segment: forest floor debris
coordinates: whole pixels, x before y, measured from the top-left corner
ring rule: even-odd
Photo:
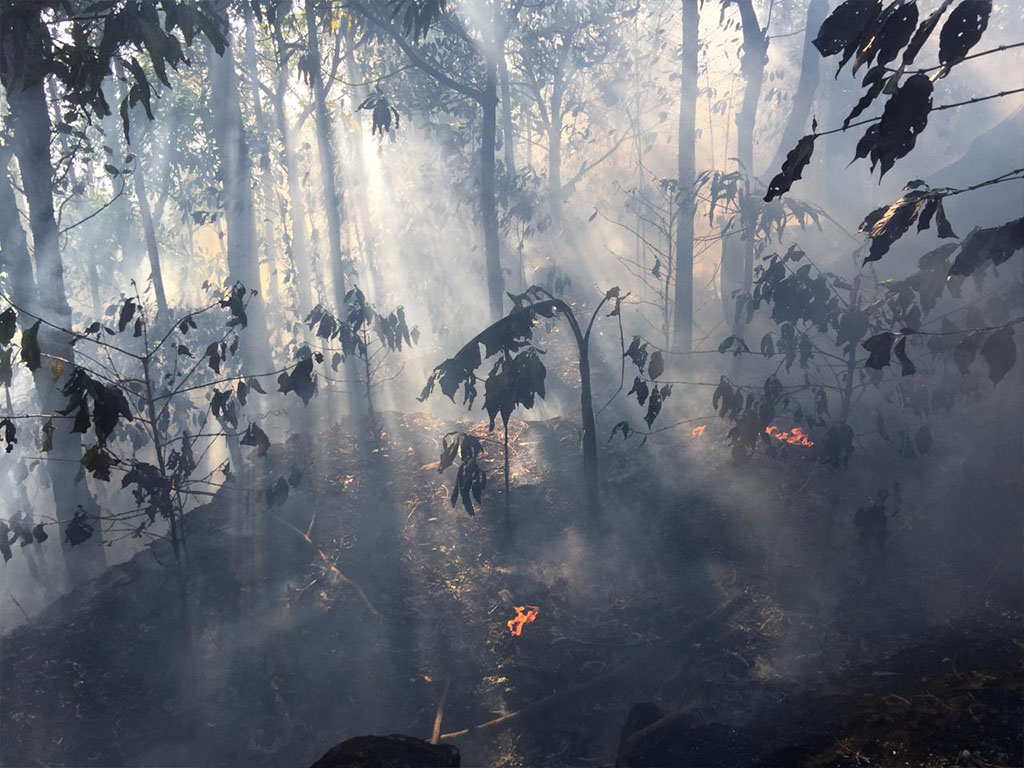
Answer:
[[[465,766],[563,766],[610,764],[627,711],[637,701],[656,701],[667,711],[681,712],[687,732],[744,734],[742,743],[756,742],[765,723],[790,736],[792,765],[952,765],[963,756],[998,765],[1014,748],[1011,725],[1021,720],[1020,612],[1011,599],[991,599],[954,625],[932,625],[908,602],[919,574],[891,559],[884,576],[898,587],[863,580],[849,560],[810,557],[836,538],[835,524],[826,518],[834,489],[795,462],[779,482],[805,488],[802,508],[771,518],[771,542],[739,527],[727,500],[693,484],[718,458],[711,447],[691,457],[677,488],[639,481],[653,471],[651,455],[624,450],[607,462],[608,519],[589,530],[576,507],[576,427],[570,420],[524,423],[514,430],[513,532],[505,532],[499,487],[474,519],[449,507],[445,477],[427,469],[447,424],[423,415],[392,416],[380,450],[364,451],[355,435],[337,428],[272,449],[259,485],[300,464],[308,477],[280,508],[267,512],[255,493],[246,505],[227,492],[189,517],[191,557],[183,604],[177,576],[146,552],[59,601],[32,622],[3,637],[0,724],[4,764],[147,765],[309,765],[335,742],[365,733],[400,733],[459,745]],[[517,638],[506,626],[516,604],[540,607],[538,618]],[[828,727],[801,739],[807,713],[819,713]],[[788,537],[798,541],[786,557],[765,550]],[[753,494],[757,484],[736,474],[733,492]]]

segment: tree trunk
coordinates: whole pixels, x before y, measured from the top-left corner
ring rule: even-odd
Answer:
[[[698,93],[699,0],[682,0],[682,61],[678,148],[677,222],[675,304],[673,342],[676,351],[688,352],[692,349],[693,323],[694,193],[696,174],[695,146],[696,142],[696,104]]]
[[[511,91],[506,58],[502,50],[498,63],[498,72],[501,90],[503,147],[506,178],[510,180],[516,176],[515,140],[511,98]]]
[[[99,273],[97,263],[97,248],[88,248],[84,257],[87,283],[89,290],[91,305],[94,317],[100,317],[102,313]],[[74,164],[74,151],[67,132],[59,132],[57,137],[64,157],[68,165],[68,172],[67,177],[70,184],[69,188],[73,195],[80,194],[79,183]],[[59,95],[53,78],[48,78],[47,83],[47,88],[53,111],[53,118],[56,123],[61,120]]]
[[[563,86],[560,72],[556,72],[553,87],[550,105],[548,129],[548,166],[549,198],[552,220],[556,227],[560,226],[563,220],[563,213],[562,209],[563,195],[561,176],[561,150]]]
[[[589,349],[590,334],[595,319],[607,300],[607,296],[595,309],[586,332],[582,331],[577,319],[567,303],[559,299],[552,299],[552,304],[564,314],[576,341],[579,356],[578,365],[581,381],[581,422],[582,429],[581,440],[583,456],[584,486],[585,505],[592,518],[600,513],[598,462],[596,435],[596,417],[594,411],[590,372]]]
[[[128,153],[133,154],[135,163],[132,175],[133,184],[139,210],[150,268],[154,294],[157,305],[157,328],[164,322],[169,322],[169,313],[162,273],[159,250],[154,221],[148,195],[141,153],[132,151],[130,136],[127,145]],[[123,78],[122,68],[119,63],[115,63],[115,71],[119,78]],[[121,98],[127,98],[127,93],[123,93]]]
[[[750,179],[755,175],[754,136],[756,117],[767,61],[768,41],[758,22],[751,0],[736,0],[740,12],[743,38],[741,58],[741,71],[745,80],[745,84],[741,108],[736,117],[737,135],[737,157],[743,167],[743,171]]]
[[[737,133],[737,156],[747,180],[740,204],[744,235],[744,247],[742,292],[749,296],[752,286],[754,252],[755,248],[753,228],[757,216],[752,208],[760,203],[751,194],[751,180],[755,175],[754,138],[757,111],[767,62],[768,40],[758,21],[751,0],[736,0],[740,12],[743,37],[741,60],[741,70],[746,82],[741,108],[736,117]],[[739,316],[734,324],[734,332],[738,335],[743,325],[743,319]]]
[[[275,116],[284,149],[283,156],[288,188],[288,210],[291,227],[291,246],[290,251],[292,266],[291,282],[295,287],[300,319],[305,317],[312,309],[311,289],[312,283],[309,241],[306,226],[306,210],[298,160],[298,152],[287,114],[286,99],[288,76],[287,62],[282,58],[285,45],[279,24],[275,24],[273,28],[275,43],[279,55],[276,87],[274,93],[274,104]]]
[[[30,306],[34,303],[36,290],[33,266],[30,258],[26,235],[20,223],[15,195],[7,169],[14,151],[9,145],[0,145],[0,271],[6,271],[10,282],[12,297],[20,306]]]
[[[589,337],[581,350],[579,366],[581,385],[582,444],[584,467],[584,491],[586,505],[591,515],[597,515],[600,510],[598,488],[598,460],[596,438],[596,420],[594,412],[590,376],[589,349]]]
[[[208,44],[211,91],[213,132],[220,160],[220,176],[224,190],[224,209],[227,228],[227,257],[230,280],[243,284],[249,290],[260,290],[261,284],[255,241],[254,203],[251,185],[252,172],[246,133],[242,120],[238,82],[232,47],[228,47],[220,57]],[[248,327],[240,333],[245,363],[255,370],[270,365],[271,355],[263,296],[257,296],[247,305]],[[219,0],[216,9],[227,24],[227,1]]]
[[[328,228],[331,292],[335,305],[335,311],[340,314],[344,311],[344,299],[346,291],[341,236],[341,196],[338,189],[337,165],[332,135],[331,121],[326,99],[326,91],[321,70],[321,61],[314,0],[305,0],[305,15],[307,34],[307,50],[314,101],[314,113],[321,175]]]
[[[788,152],[794,148],[807,129],[807,124],[820,78],[820,55],[812,42],[828,13],[830,0],[810,0],[807,10],[804,42],[799,80],[783,135],[769,170],[772,175],[780,169]]]
[[[256,141],[259,160],[260,183],[263,206],[262,220],[264,257],[267,270],[268,305],[276,308],[280,306],[278,288],[277,263],[278,259],[275,234],[271,212],[274,210],[276,196],[274,192],[270,155],[269,130],[260,91],[260,82],[256,50],[255,28],[252,9],[248,3],[244,3],[246,46],[246,67],[251,88],[256,129]]]
[[[357,135],[353,141],[357,179],[357,186],[364,193],[354,195],[354,201],[362,226],[361,251],[366,267],[371,279],[372,295],[379,298],[384,295],[385,286],[380,272],[376,250],[374,221],[367,201],[366,162],[362,137]],[[363,82],[366,78],[366,73],[358,66],[353,53],[355,43],[354,34],[349,34],[345,42],[345,53],[346,69],[350,83]]]
[[[21,297],[28,303],[24,308],[61,327],[71,327],[71,311],[65,294],[64,275],[52,195],[54,172],[50,154],[51,127],[44,87],[41,81],[27,87],[23,79],[14,79],[10,72],[33,72],[33,62],[21,59],[23,40],[12,34],[0,40],[6,50],[8,79],[3,82],[11,112],[14,150],[18,160],[22,183],[28,206],[38,282],[34,295]],[[98,516],[98,509],[85,481],[76,482],[82,451],[81,436],[59,427],[53,434],[53,448],[45,465],[49,474],[63,543],[66,523],[79,505],[91,516]],[[42,411],[49,413],[65,405],[57,381],[70,374],[74,361],[74,350],[67,334],[48,328],[40,328],[39,343],[45,357],[65,360],[63,375],[55,378],[49,365],[45,364],[33,373]],[[105,566],[101,527],[96,523],[93,537],[76,548],[64,547],[65,561],[70,584],[74,586],[98,575]],[[9,255],[27,264],[28,251]],[[28,287],[27,281],[23,279],[18,282],[22,288]]]
[[[159,250],[155,229],[154,221],[149,202],[141,154],[135,154],[135,167],[132,174],[136,197],[138,202],[151,272],[151,276],[157,308],[157,327],[162,327],[162,323],[167,322],[170,318],[163,279]]]
[[[496,64],[488,61],[484,97],[481,102],[482,116],[480,163],[480,183],[481,209],[485,242],[486,273],[491,317],[493,322],[503,317],[504,297],[504,283],[500,255],[500,246],[496,199],[496,126],[498,101],[496,91]]]

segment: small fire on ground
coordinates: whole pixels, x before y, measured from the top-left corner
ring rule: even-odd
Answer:
[[[696,425],[692,430],[692,436],[699,436],[703,434],[706,428],[706,425]]]
[[[765,433],[783,442],[793,445],[799,445],[805,447],[812,447],[815,443],[809,439],[807,434],[801,427],[793,427],[790,431],[780,430],[777,425],[772,425],[765,428]]]
[[[539,613],[539,607],[526,605],[528,606],[513,606],[517,616],[507,622],[511,635],[517,637],[521,635],[525,625],[535,621]]]

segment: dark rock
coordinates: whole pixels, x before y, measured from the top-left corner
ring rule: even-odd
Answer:
[[[625,756],[629,749],[630,739],[636,734],[664,717],[665,713],[662,707],[655,703],[647,702],[642,702],[633,705],[630,709],[625,722],[620,732],[619,750],[616,761],[616,766],[626,766]]]
[[[314,764],[311,768],[458,768],[462,764],[458,748],[448,744],[435,745],[425,741],[404,735],[360,736],[342,742],[331,749]]]
[[[649,767],[668,768],[698,766],[705,768],[745,768],[759,765],[759,747],[735,728],[718,723],[696,724],[687,713],[675,711],[632,733],[620,746],[616,765],[622,768],[642,768]]]

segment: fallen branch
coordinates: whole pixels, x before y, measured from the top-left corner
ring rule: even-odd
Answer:
[[[718,608],[708,616],[693,622],[679,634],[672,638],[655,644],[631,660],[608,672],[579,685],[551,695],[529,705],[517,711],[496,718],[476,726],[439,735],[441,740],[457,739],[476,732],[505,726],[515,721],[536,715],[601,686],[640,667],[666,649],[691,640],[696,635],[700,635],[724,623],[742,607],[747,603],[745,595],[732,599]]]
[[[338,578],[341,582],[353,588],[357,593],[368,610],[374,618],[380,620],[381,616],[370,601],[363,589],[356,583],[344,575],[322,550],[314,545],[309,532],[303,532],[291,523],[276,515],[270,514],[271,517],[292,530],[316,551],[327,571]],[[313,524],[311,520],[310,531]]]
[[[435,715],[432,734],[430,743],[437,745],[441,737],[440,731],[443,719],[445,703],[450,684],[450,677],[445,680],[445,682]]]

